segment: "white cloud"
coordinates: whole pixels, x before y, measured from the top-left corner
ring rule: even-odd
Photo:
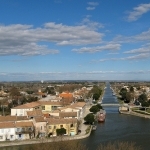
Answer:
[[[119,50],[121,46],[120,44],[106,44],[108,45],[93,47],[83,47],[79,49],[73,49],[72,51],[79,53],[94,53],[106,50]]]
[[[97,6],[100,4],[97,2],[88,2],[88,7],[85,9],[90,10],[94,10],[96,7]]]
[[[89,27],[87,28],[90,28],[92,30],[96,30],[100,28],[104,28],[104,25],[102,23],[91,21],[90,18],[92,16],[86,16],[82,21],[80,24],[81,25],[85,25]]]
[[[88,7],[85,9],[90,10],[94,10],[96,8],[94,7]]]
[[[136,55],[123,58],[120,58],[120,60],[141,60],[144,59],[142,60],[149,59],[150,57],[150,53],[142,53],[137,55]]]
[[[150,53],[150,47],[141,47],[143,48],[139,48],[131,50],[124,52],[124,53],[128,54],[141,53]]]
[[[98,25],[99,24],[93,23],[94,28],[90,27],[93,25],[84,25],[72,26],[68,26],[61,24],[57,24],[53,22],[49,22],[51,23],[46,23],[43,28],[37,27],[39,28],[35,28],[31,25],[25,25],[17,24],[5,26],[4,25],[0,25],[0,55],[38,55],[55,54],[59,53],[59,50],[55,49],[49,48],[48,44],[49,44],[53,43],[57,45],[78,45],[91,44],[100,43],[102,40],[103,34],[100,33],[95,31]],[[41,44],[39,43],[43,42],[48,43],[46,44]],[[90,24],[90,20],[88,23]]]
[[[88,2],[88,5],[94,6],[98,6],[100,4],[97,2]]]
[[[120,43],[135,43],[139,42],[137,43],[142,42],[148,42],[147,45],[149,43],[150,39],[150,29],[146,30],[148,31],[144,31],[136,35],[128,36],[118,35],[113,39],[112,43],[114,42],[117,43],[115,42]]]
[[[134,8],[133,7],[133,11],[129,12],[129,16],[127,18],[128,21],[134,21],[138,20],[141,16],[149,11],[150,11],[150,3],[146,4],[141,4],[138,6]]]

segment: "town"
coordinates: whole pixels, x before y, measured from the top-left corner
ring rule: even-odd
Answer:
[[[81,132],[80,126],[83,121],[86,113],[87,115],[86,108],[91,107],[92,101],[88,100],[92,95],[93,84],[85,83],[72,83],[52,84],[40,82],[38,83],[5,83],[1,84],[1,92],[0,90],[1,99],[0,104],[1,102],[0,131],[0,141],[17,140],[23,140],[36,138],[47,137],[52,137],[62,135],[67,135],[72,136],[80,134],[86,134]],[[105,83],[97,83],[97,87],[103,87]],[[96,99],[97,98],[97,94],[95,94]],[[99,97],[101,93],[98,96]]]
[[[89,81],[79,82],[46,82],[42,81],[40,82],[11,82],[13,83],[6,82],[0,83],[1,87],[0,94],[0,110],[1,114],[0,119],[0,141],[7,141],[22,140],[35,139],[56,137],[61,135],[74,137],[77,136],[83,136],[87,134],[89,128],[95,120],[86,120],[88,115],[92,113],[92,115],[97,113],[100,110],[94,107],[100,103],[101,105],[102,102],[104,91],[106,84],[105,82],[93,82]],[[141,108],[146,107],[147,115],[150,115],[150,84],[141,82],[110,82],[113,92],[117,97],[120,104],[124,103],[130,106],[138,106],[139,108],[136,112],[140,111]],[[89,126],[85,125],[85,121],[89,123]]]

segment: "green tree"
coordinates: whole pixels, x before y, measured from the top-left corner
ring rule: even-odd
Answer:
[[[139,102],[143,102],[147,101],[147,95],[144,93],[140,95],[139,96],[138,98]]]
[[[95,105],[93,106],[89,109],[91,113],[92,112],[95,114],[101,109],[97,106]]]
[[[66,129],[64,128],[59,128],[61,129],[56,129],[57,135],[62,135],[66,134]]]
[[[99,104],[95,105],[100,109],[103,109],[103,107]]]
[[[87,114],[84,118],[85,122],[87,122],[87,123],[91,124],[95,121],[94,116],[91,112],[90,114]]]
[[[93,94],[93,99],[96,100],[98,100],[100,96],[100,94],[96,93]]]
[[[119,93],[121,95],[121,99],[123,100],[127,99],[126,98],[127,89],[126,88],[122,88]]]

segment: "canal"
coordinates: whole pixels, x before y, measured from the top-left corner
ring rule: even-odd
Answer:
[[[127,115],[119,114],[118,111],[118,107],[110,106],[104,107],[105,111],[106,109],[106,119],[104,123],[99,123],[98,122],[96,131],[92,131],[91,135],[87,138],[80,141],[87,146],[89,150],[96,150],[97,146],[101,144],[106,144],[110,142],[120,141],[123,142],[132,142],[136,143],[136,145],[141,147],[142,150],[149,150],[150,148],[150,119],[147,119],[139,117]],[[112,90],[110,87],[109,82],[106,86],[105,92],[103,98],[103,102],[104,104],[113,103],[118,103],[118,102],[115,96],[113,96]],[[27,146],[17,146],[4,148],[0,148],[0,150],[25,150],[30,149],[29,146],[25,145]]]
[[[87,138],[83,140],[83,142],[89,149],[90,150],[95,150],[99,144],[106,144],[110,142],[114,142],[118,141],[125,142],[131,142],[136,143],[136,145],[141,147],[142,149],[143,150],[149,150],[150,148],[150,119],[147,119],[139,117],[127,115],[119,114],[118,109],[118,107],[111,106],[107,107],[103,107],[106,111],[106,118],[105,123],[99,123],[98,122],[96,131],[92,131],[91,135]],[[106,86],[105,92],[103,98],[103,103],[106,104],[113,103],[118,103],[116,96],[113,96],[112,90],[110,87],[109,82]]]

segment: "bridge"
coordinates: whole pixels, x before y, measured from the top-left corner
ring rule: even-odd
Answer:
[[[111,106],[109,107],[114,106],[119,106],[117,107],[122,106],[118,103],[102,103],[101,106]]]

